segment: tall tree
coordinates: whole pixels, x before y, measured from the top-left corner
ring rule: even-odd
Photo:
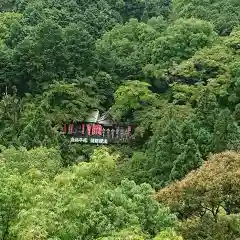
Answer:
[[[20,211],[17,222],[12,222],[11,232],[12,236],[16,236],[20,239],[35,239],[40,237],[43,239],[51,238],[72,239],[96,239],[122,232],[127,228],[138,229],[142,232],[154,237],[157,233],[170,227],[175,227],[176,221],[175,215],[170,214],[169,210],[157,203],[153,197],[154,190],[147,184],[137,185],[133,182],[126,180],[116,187],[110,182],[111,176],[115,173],[116,163],[115,157],[110,155],[105,149],[99,149],[93,153],[90,163],[81,163],[66,169],[49,181],[45,180],[45,187],[41,187],[36,191],[31,192],[33,196],[28,206]],[[24,191],[23,197],[29,193]]]
[[[39,108],[35,111],[34,117],[30,120],[32,121],[28,122],[21,132],[19,136],[18,140],[20,143],[20,145],[25,147],[29,149],[36,147],[44,146],[49,147],[54,147],[58,146],[58,143],[60,138],[60,134],[56,129],[52,127],[52,122],[51,120],[41,107],[37,107]]]
[[[218,106],[216,95],[209,90],[211,89],[207,89],[202,93],[201,97],[198,102],[196,109],[196,114],[197,120],[200,126],[206,128],[209,132],[213,131],[215,121],[216,117],[216,114]]]
[[[96,42],[96,47],[97,53],[100,63],[100,68],[105,71],[116,75],[124,79],[138,79],[143,77],[142,68],[147,61],[149,61],[148,51],[148,44],[158,36],[159,34],[154,28],[147,24],[139,22],[135,19],[131,19],[123,25],[118,25],[114,27],[111,31],[105,33],[101,39]]]
[[[228,149],[229,150],[236,150],[240,148],[240,129],[236,122],[235,121],[232,114],[231,114],[230,110],[226,109],[223,109],[219,114],[217,118],[214,126],[213,143],[213,149],[217,152],[221,152]]]
[[[132,117],[131,114],[134,110],[136,111],[140,109],[144,108],[145,105],[151,105],[155,99],[155,95],[149,90],[149,84],[145,82],[141,82],[137,80],[133,81],[128,81],[123,85],[120,86],[117,90],[114,95],[115,102],[113,106],[112,107],[111,111],[114,115],[114,119],[115,118],[119,120],[122,118]]]
[[[214,25],[217,32],[221,35],[227,35],[231,32],[234,27],[239,25],[240,21],[240,17],[238,13],[240,6],[240,2],[233,0],[223,1],[225,0],[212,0],[214,1],[209,0],[205,1],[185,0],[173,0],[173,16],[176,18],[182,17],[187,18],[194,17],[212,22]]]
[[[240,162],[239,153],[231,151],[221,153],[211,156],[209,160],[204,162],[200,168],[188,174],[185,178],[170,185],[158,192],[157,197],[161,203],[163,202],[170,206],[173,211],[179,212],[181,217],[200,216],[211,214],[215,221],[217,222],[221,214],[220,208],[224,209],[226,214],[234,213],[239,203],[239,173],[238,171]]]
[[[191,171],[196,169],[201,166],[202,162],[201,155],[196,144],[193,139],[189,139],[187,142],[183,152],[178,156],[173,165],[173,167],[171,171],[170,178],[171,181],[177,180],[181,180],[183,178]]]
[[[150,147],[147,151],[148,155],[151,160],[149,164],[149,168],[152,178],[152,184],[157,188],[165,186],[169,181],[169,176],[176,160],[179,155],[181,154],[182,150],[182,138],[179,127],[175,120],[170,120],[164,129],[162,134],[159,136],[156,132],[152,137],[149,144]]]
[[[196,51],[206,46],[208,46],[214,41],[215,35],[212,25],[208,22],[197,19],[179,19],[171,24],[170,24],[160,37],[153,41],[151,45],[152,52],[151,55],[152,60],[152,64],[158,65],[158,69],[164,68],[170,66],[175,63],[179,63],[183,60],[185,60],[193,56]]]
[[[17,96],[16,89],[13,90],[13,94],[12,95],[8,94],[8,91],[6,87],[6,92],[4,93],[0,102],[0,127],[1,145],[8,146],[12,144],[16,144],[16,141],[18,134],[20,130],[20,119],[22,104],[22,100]]]
[[[131,18],[136,18],[136,19],[145,21],[150,18],[153,17],[161,15],[165,18],[168,18],[170,12],[171,2],[168,0],[151,0],[147,1],[145,0],[141,1],[133,0],[120,0],[116,1],[112,0],[108,0],[108,2],[110,2],[112,6],[120,12],[123,19],[125,21],[129,20]]]

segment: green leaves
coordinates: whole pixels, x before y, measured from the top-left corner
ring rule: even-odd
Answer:
[[[230,150],[238,150],[240,147],[240,129],[239,127],[231,115],[231,112],[227,109],[225,109],[220,112],[217,119],[216,120],[214,128],[214,132],[213,145],[216,152],[221,152],[227,149]]]
[[[44,194],[44,190],[47,184],[46,184],[60,169],[60,153],[53,149],[40,148],[35,150],[28,151],[24,149],[17,150],[12,148],[3,150],[0,155],[1,163],[1,167],[0,186],[1,184],[0,205],[1,218],[0,227],[0,238],[10,238],[15,224],[18,224],[17,218],[21,211],[21,210],[28,209],[32,204],[34,205],[40,194]]]
[[[182,240],[184,239],[180,236],[176,234],[177,233],[172,230],[165,230],[167,231],[163,231],[156,236],[153,240]]]
[[[105,208],[101,210],[104,214],[108,216],[108,219],[112,219],[113,221],[111,224],[115,226],[114,228],[116,229],[120,228],[126,224],[132,226],[136,225],[140,225],[143,232],[147,232],[151,234],[151,235],[155,235],[158,231],[167,227],[174,226],[174,216],[169,215],[168,210],[164,208],[157,204],[152,198],[152,194],[153,192],[149,185],[145,184],[138,186],[133,182],[123,181],[120,186],[112,191],[108,191],[104,193],[101,197],[101,205],[105,206]]]
[[[199,152],[198,148],[193,139],[189,139],[186,144],[184,151],[179,155],[173,164],[173,167],[171,171],[170,177],[171,181],[183,179],[182,178],[185,176],[191,171],[198,168],[202,165],[202,161],[200,152]]]
[[[154,44],[153,49],[153,55],[152,59],[154,64],[161,63],[164,67],[164,60],[168,63],[178,62],[183,59],[189,58],[193,53],[205,46],[209,45],[214,39],[215,34],[214,33],[211,24],[208,23],[201,20],[193,19],[186,20],[180,19],[174,23],[167,28],[165,33],[162,37],[158,38]]]
[[[156,196],[178,214],[179,219],[189,218],[180,227],[184,238],[197,240],[234,239],[237,233],[238,216],[232,219],[223,219],[218,223],[220,212],[239,213],[238,153],[220,153],[228,149],[239,150],[240,97],[239,14],[240,4],[235,0],[207,0],[203,1],[189,0],[70,0],[26,0],[4,1],[0,2],[0,65],[0,144],[8,148],[0,151],[0,238],[29,240],[36,239],[77,239],[81,240],[154,239],[183,240],[176,228],[177,220],[170,210],[155,201],[152,186],[161,191]],[[84,120],[89,111],[95,109],[109,113],[115,122],[132,122],[136,126],[133,144],[123,147],[116,145],[111,150],[94,146],[71,144],[67,138],[60,134],[61,123],[80,122]],[[206,162],[202,162],[215,153],[219,153]],[[10,144],[17,148],[9,148]]]
[[[239,10],[240,6],[239,2],[234,0],[230,0],[226,1],[222,0],[218,1],[207,1],[203,2],[191,0],[173,0],[173,15],[175,19],[181,17],[188,18],[193,17],[209,21],[213,24],[220,35],[227,35],[231,32],[234,27],[239,25],[240,21],[239,13],[238,15],[237,12]]]
[[[150,1],[142,0],[141,1],[135,0],[131,1],[127,0],[117,0],[119,1],[108,0],[114,8],[118,10],[121,14],[124,21],[125,21],[131,18],[138,18],[136,19],[145,21],[152,17],[158,16],[161,15],[167,18],[170,12],[170,3],[169,1],[159,0],[148,0]]]
[[[149,105],[153,102],[155,95],[148,89],[149,85],[149,84],[135,80],[136,81],[129,81],[123,85],[119,87],[115,94],[115,103],[113,106],[111,110],[116,119],[120,119],[125,116],[131,111],[140,109],[145,105]]]
[[[137,79],[142,76],[141,69],[148,60],[149,59],[148,52],[148,44],[157,37],[159,33],[149,25],[139,22],[135,19],[132,19],[124,25],[119,25],[115,26],[112,30],[104,34],[102,38],[96,42],[96,46],[97,54],[100,60],[100,65],[102,70],[116,74],[124,79]]]
[[[96,94],[94,97],[94,86],[88,85],[88,79],[80,79],[75,83],[55,82],[49,86],[48,90],[43,93],[42,100],[42,105],[52,122],[58,124],[61,122],[76,121],[80,121],[84,119],[87,115],[89,109],[97,108],[100,100]]]
[[[122,240],[144,240],[147,236],[141,232],[141,230],[136,227],[131,227],[118,232],[114,232],[111,236],[109,236],[97,239],[98,240],[117,240],[115,239]]]
[[[59,152],[53,149],[37,148],[29,151],[25,149],[6,149],[0,154],[1,164],[1,168],[0,185],[2,190],[0,196],[0,209],[2,216],[0,224],[0,231],[1,237],[16,237],[19,239],[34,239],[38,238],[43,239],[60,239],[64,238],[73,239],[77,238],[82,239],[96,239],[109,236],[124,236],[126,229],[140,229],[135,233],[141,236],[155,236],[157,232],[176,225],[176,219],[174,215],[170,214],[169,210],[156,202],[153,198],[154,191],[149,184],[136,185],[133,181],[124,180],[119,186],[114,186],[111,182],[112,175],[115,173],[116,161],[117,156],[110,155],[105,148],[101,148],[95,151],[89,163],[83,163],[64,169],[59,168],[61,159]]]
[[[170,174],[173,167],[174,162],[182,150],[182,141],[180,131],[176,121],[171,120],[164,129],[162,134],[155,133],[150,141],[150,146],[148,150],[148,154],[151,159],[152,157],[152,163],[150,166],[154,183],[156,188],[160,188],[168,183]]]
[[[4,42],[5,39],[9,37],[10,32],[15,24],[19,23],[21,20],[23,16],[19,13],[9,12],[2,12],[0,15],[0,43]]]
[[[61,159],[60,155],[58,151],[54,149],[41,148],[35,149],[28,151],[24,148],[18,149],[11,148],[9,149],[5,149],[0,155],[1,160],[2,158],[3,164],[3,165],[11,171],[15,171],[21,174],[27,173],[29,170],[34,169],[39,170],[43,173],[45,173],[47,177],[49,177],[53,176],[57,173],[60,168],[61,163]]]

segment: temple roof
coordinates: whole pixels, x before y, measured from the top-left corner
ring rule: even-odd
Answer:
[[[88,116],[85,121],[89,123],[97,123],[98,120],[100,116],[99,110],[95,110],[91,111],[88,115]]]
[[[99,110],[94,110],[89,113],[87,119],[86,117],[86,122],[91,123],[98,123],[104,125],[113,125],[114,123],[114,122],[111,117],[109,113],[107,112],[106,112],[100,116]]]

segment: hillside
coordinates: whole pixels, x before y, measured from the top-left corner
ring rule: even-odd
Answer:
[[[232,240],[240,236],[240,181],[240,154],[240,1],[236,0],[73,0],[2,0],[0,4],[0,136],[0,188],[0,240],[51,240],[94,240]],[[72,143],[68,135],[62,133],[63,125],[85,123],[89,114],[98,109],[100,116],[108,116],[113,123],[131,123],[134,128],[132,142],[102,145],[83,143]],[[95,135],[103,135],[101,126],[94,130]],[[112,129],[117,135],[119,130]],[[86,131],[93,131],[92,126]]]

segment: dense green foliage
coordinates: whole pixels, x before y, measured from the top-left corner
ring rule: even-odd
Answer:
[[[111,180],[116,170],[116,156],[112,156],[104,149],[95,151],[89,163],[80,163],[66,169],[61,168],[61,158],[58,150],[43,148],[39,148],[32,150],[21,149],[17,150],[12,148],[3,150],[0,156],[1,160],[1,229],[0,233],[1,239],[11,238],[26,239],[96,239],[110,235],[114,235],[118,232],[128,228],[139,229],[140,233],[149,237],[154,236],[159,232],[163,231],[168,228],[176,227],[176,217],[170,213],[168,209],[162,206],[153,199],[154,190],[147,184],[136,185],[134,182],[128,180],[122,181],[119,186],[115,186]]]
[[[236,0],[99,0],[2,0],[0,4],[0,104],[0,240],[64,239],[134,240],[230,240],[240,237],[239,169],[240,163],[240,2]],[[100,148],[94,145],[73,145],[61,132],[63,123],[82,121],[93,108],[108,113],[116,121],[133,122],[136,126],[133,143],[127,146],[117,145]]]

